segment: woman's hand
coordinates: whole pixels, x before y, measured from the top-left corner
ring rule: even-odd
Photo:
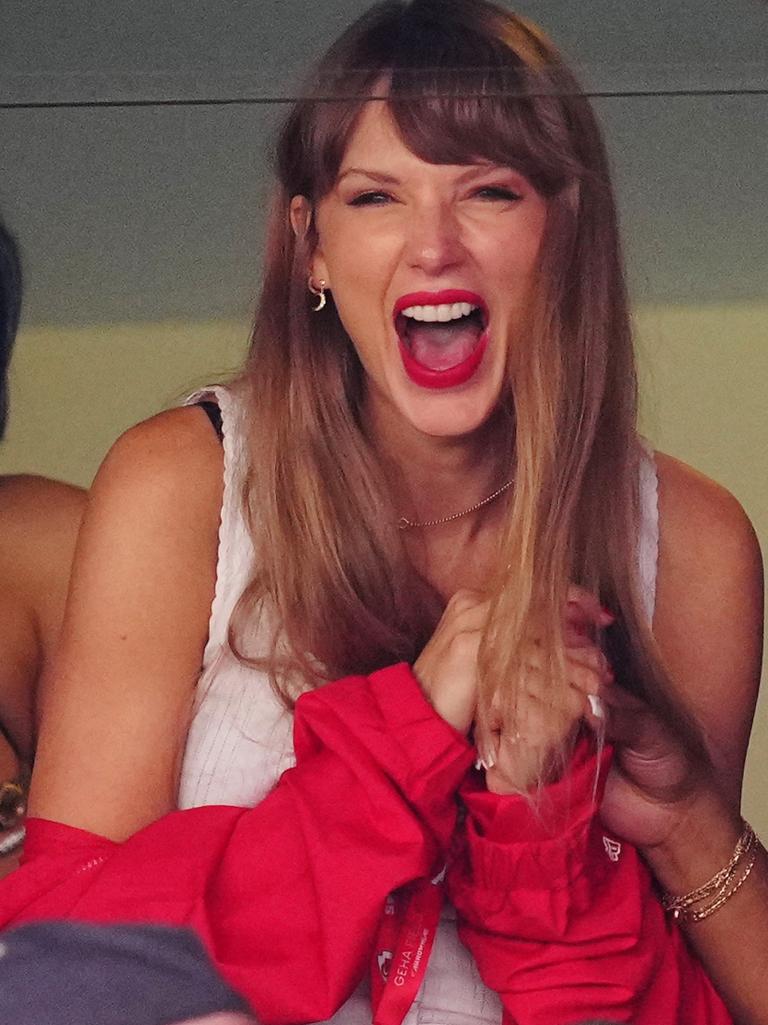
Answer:
[[[602,819],[607,828],[634,845],[647,849],[663,843],[684,819],[698,790],[707,788],[683,743],[665,723],[642,701],[617,687],[605,696],[608,709],[608,735],[616,744],[615,759],[607,782],[601,814]]]
[[[518,698],[516,724],[513,730],[506,726],[500,705],[497,720],[491,722],[492,733],[497,737],[494,753],[485,753],[486,783],[491,792],[502,794],[525,792],[538,780],[552,774],[557,767],[556,758],[562,746],[584,720],[597,726],[603,714],[600,698],[613,676],[604,654],[593,638],[597,629],[613,622],[610,614],[604,611],[595,597],[576,586],[570,588],[563,620],[563,636],[566,648],[567,689],[557,706],[551,701],[546,658],[538,641],[530,641],[523,655],[526,672],[525,684]]]
[[[449,601],[431,639],[427,644],[413,666],[414,672],[430,702],[441,717],[462,733],[467,733],[474,719],[477,697],[477,660],[479,645],[489,612],[489,602],[476,592],[468,589],[456,591]]]

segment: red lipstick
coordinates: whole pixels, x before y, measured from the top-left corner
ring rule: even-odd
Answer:
[[[445,389],[457,387],[469,381],[479,368],[489,342],[487,307],[482,297],[475,293],[464,290],[453,289],[436,292],[420,292],[410,293],[398,298],[394,306],[393,315],[398,336],[399,350],[406,374],[418,386],[430,389]],[[447,305],[457,303],[467,303],[481,310],[483,329],[477,343],[467,357],[456,365],[443,369],[433,369],[424,365],[416,360],[403,336],[402,323],[398,326],[398,320],[403,310],[415,305]]]

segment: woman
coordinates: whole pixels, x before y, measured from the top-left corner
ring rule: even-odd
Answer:
[[[3,584],[0,600],[0,821],[0,876],[13,869],[23,836],[21,821],[25,806],[28,771],[32,763],[37,725],[37,684],[58,639],[75,540],[86,495],[77,487],[35,476],[17,475],[0,477],[0,578]],[[4,433],[8,414],[7,374],[20,314],[22,289],[20,259],[15,241],[0,222],[0,441]]]
[[[454,1021],[499,1021],[501,1009],[457,939],[450,908],[434,930],[441,868],[455,828],[455,796],[473,751],[462,735],[471,728],[486,774],[461,786],[468,817],[447,877],[463,936],[516,1021],[575,1022],[599,1015],[625,1021],[727,1021],[722,1006],[674,928],[668,927],[637,852],[617,850],[593,814],[606,763],[590,736],[601,732],[600,697],[621,685],[676,724],[694,761],[715,766],[736,804],[757,680],[759,558],[750,527],[733,499],[674,460],[647,455],[635,436],[635,373],[606,159],[593,114],[554,50],[535,28],[480,0],[380,4],[335,44],[283,131],[264,285],[248,367],[239,383],[194,397],[210,406],[164,413],[123,436],[108,457],[93,488],[33,785],[34,850],[3,896],[5,921],[36,915],[150,917],[195,923],[229,978],[244,988],[265,1021],[308,1020],[333,1013],[360,978],[366,955],[376,947],[371,994],[379,1023],[421,1013]],[[337,1021],[369,1020],[368,996],[358,989]],[[510,865],[524,881],[524,908],[507,901]],[[546,964],[519,960],[519,939],[546,953]],[[725,581],[717,603],[706,588],[712,578]],[[254,805],[252,811],[195,807],[216,804]],[[383,907],[388,892],[413,883]]]

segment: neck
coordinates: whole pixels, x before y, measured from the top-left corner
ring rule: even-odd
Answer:
[[[424,522],[443,518],[468,508],[484,499],[508,480],[512,468],[502,415],[497,415],[472,435],[460,437],[436,437],[424,434],[397,417],[377,409],[369,412],[366,422],[366,431],[383,464],[391,486],[396,513],[414,522]],[[477,520],[488,514],[485,509],[478,512]]]

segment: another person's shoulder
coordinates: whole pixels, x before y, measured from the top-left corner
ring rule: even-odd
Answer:
[[[35,474],[15,474],[0,477],[0,531],[12,530],[15,524],[21,524],[27,534],[39,524],[45,524],[47,530],[66,529],[73,523],[78,523],[86,500],[86,491],[78,486]]]
[[[657,452],[655,456],[659,485],[660,548],[662,558],[672,562],[689,575],[689,584],[720,578],[725,574],[737,574],[742,580],[749,578],[762,591],[762,561],[759,544],[752,523],[739,501],[723,486],[676,458]]]
[[[87,498],[86,492],[80,487],[37,475],[20,474],[0,477],[0,567],[6,580],[11,576],[18,583],[38,566],[48,576],[56,571],[59,564],[68,568]]]

